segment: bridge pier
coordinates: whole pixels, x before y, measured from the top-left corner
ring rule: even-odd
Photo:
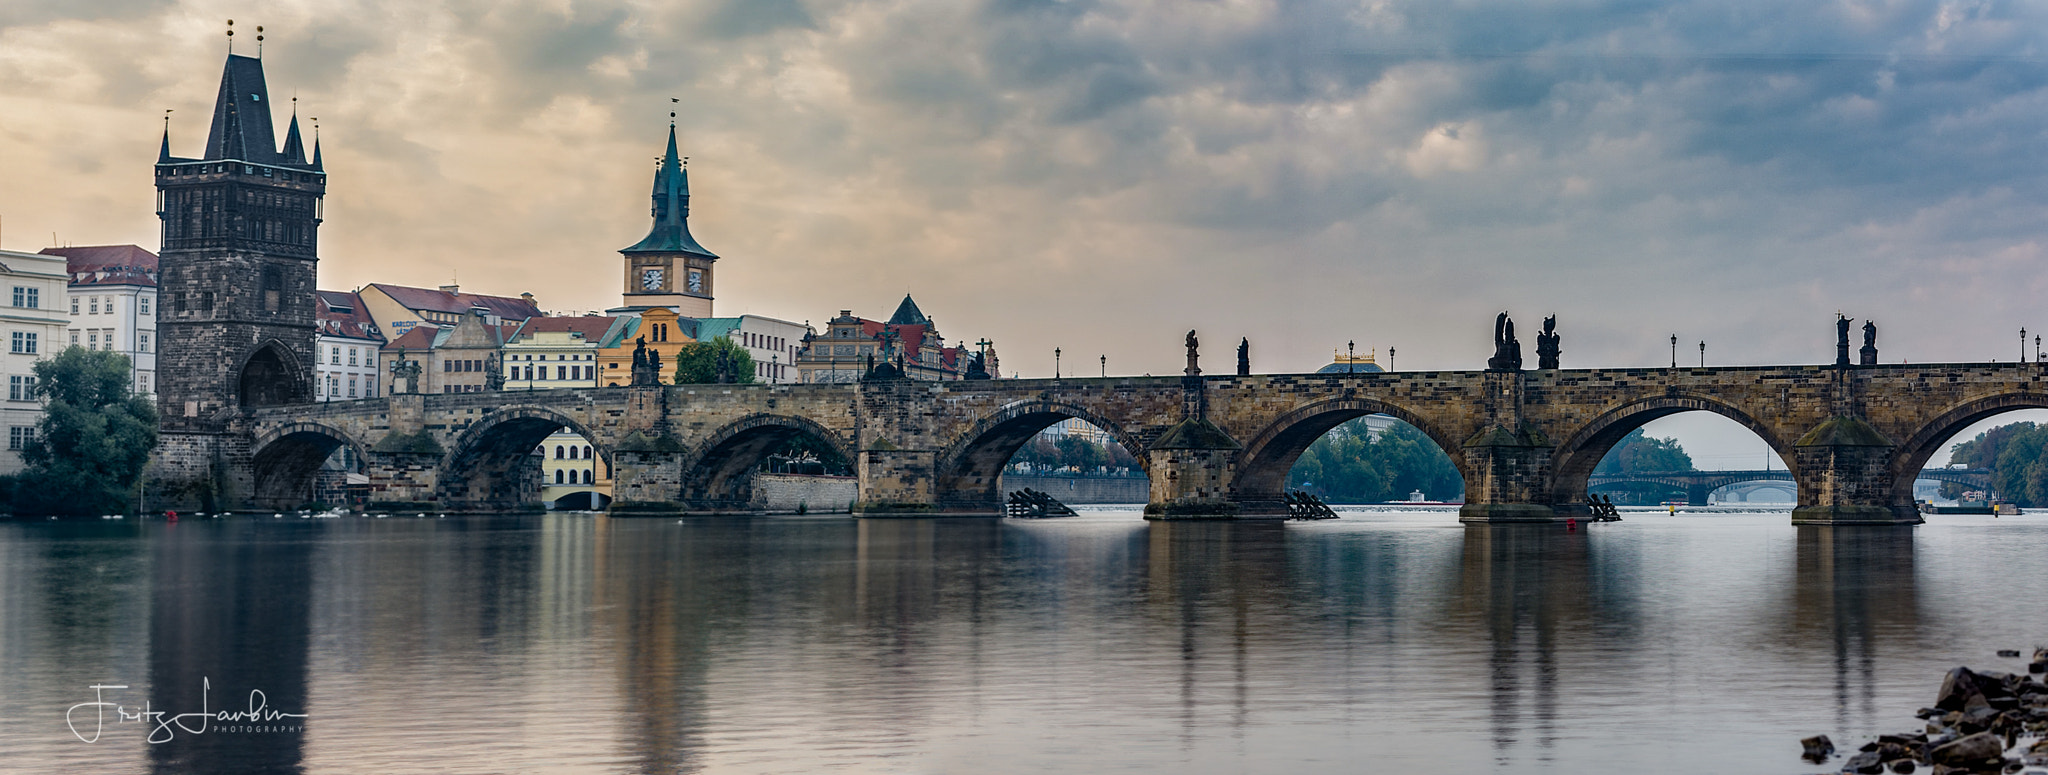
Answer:
[[[1459,509],[1459,521],[1466,523],[1519,523],[1560,521],[1576,513],[1567,505],[1563,514],[1551,501],[1549,487],[1551,447],[1540,431],[1524,426],[1514,432],[1498,425],[1473,437],[1464,445],[1466,492],[1466,504]],[[1585,511],[1581,503],[1576,511]]]
[[[1276,513],[1268,509],[1243,510],[1229,497],[1236,468],[1234,461],[1241,445],[1220,428],[1198,416],[1186,419],[1167,430],[1147,451],[1151,492],[1143,515],[1149,520],[1231,519],[1240,517],[1285,519],[1288,515],[1283,504]]]
[[[1893,502],[1891,464],[1897,449],[1892,442],[1862,419],[1837,415],[1826,420],[1794,444],[1794,455],[1798,469],[1799,503],[1791,516],[1794,525],[1915,525],[1925,521],[1913,505]]]
[[[931,516],[937,509],[935,451],[899,449],[883,440],[877,446],[860,452],[856,466],[860,499],[853,508],[854,515],[864,517],[913,516]]]

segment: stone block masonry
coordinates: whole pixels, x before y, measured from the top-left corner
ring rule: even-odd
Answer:
[[[313,483],[302,462],[346,444],[363,449],[379,499],[432,502],[443,511],[500,511],[538,499],[523,461],[545,436],[563,427],[584,435],[617,479],[614,510],[648,513],[728,512],[777,501],[754,474],[763,458],[799,435],[818,440],[855,466],[855,512],[866,516],[1000,513],[1004,465],[1037,431],[1070,417],[1096,424],[1131,451],[1147,470],[1149,512],[1172,518],[1260,518],[1280,515],[1287,472],[1307,446],[1338,423],[1379,412],[1410,422],[1445,450],[1464,477],[1469,501],[1460,518],[1470,522],[1557,520],[1583,512],[1590,471],[1617,441],[1646,422],[1683,411],[1712,411],[1751,429],[1786,461],[1800,493],[1795,522],[1822,524],[1913,524],[1912,477],[1952,434],[1991,414],[2018,408],[2048,408],[2043,366],[2027,364],[1938,364],[1859,367],[1813,366],[1394,373],[868,383],[845,385],[709,385],[418,396],[234,410],[221,433],[237,442],[168,441],[156,468],[168,479],[196,477],[202,458],[218,468],[216,498],[266,509],[303,502]]]

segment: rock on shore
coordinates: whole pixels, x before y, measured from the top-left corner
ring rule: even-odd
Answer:
[[[1910,773],[1929,767],[1934,775],[1987,775],[2019,772],[2026,768],[2048,768],[2048,686],[2030,675],[1975,671],[1959,666],[1945,674],[1933,705],[1916,714],[1926,721],[1924,730],[1879,736],[1843,761],[1840,771],[1872,775],[1885,772]],[[1827,737],[1823,735],[1802,739],[1803,758],[1816,763],[1825,762],[1836,750]],[[2028,669],[2037,674],[2048,670],[2048,649],[2038,649]]]

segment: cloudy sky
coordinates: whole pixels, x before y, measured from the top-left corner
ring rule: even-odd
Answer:
[[[2048,330],[2042,255],[2048,198],[2048,4],[1991,2],[1350,2],[911,0],[836,3],[808,0],[163,2],[156,0],[10,0],[0,11],[0,247],[31,250],[60,242],[158,244],[149,173],[167,108],[175,154],[198,154],[224,55],[223,20],[236,18],[240,53],[263,24],[271,94],[320,119],[331,180],[321,245],[324,288],[380,281],[537,296],[552,310],[596,310],[618,303],[618,250],[646,232],[648,184],[674,99],[693,182],[693,230],[721,260],[718,310],[820,322],[842,308],[882,318],[909,292],[952,339],[994,339],[1008,371],[1048,376],[1058,346],[1069,369],[1173,372],[1183,331],[1200,329],[1218,370],[1238,336],[1249,336],[1258,371],[1313,370],[1350,339],[1363,351],[1398,348],[1397,369],[1478,368],[1490,350],[1492,314],[1511,309],[1528,331],[1547,313],[1559,316],[1567,366],[1662,365],[1677,334],[1681,361],[1749,364],[1830,360],[1833,314],[1877,318],[1885,361],[2014,359],[2020,326]]]

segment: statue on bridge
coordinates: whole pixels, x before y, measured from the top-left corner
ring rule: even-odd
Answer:
[[[390,369],[393,380],[393,391],[409,394],[418,394],[418,381],[421,370],[418,362],[414,360],[398,360],[391,363]],[[399,391],[398,386],[401,379],[405,387]]]
[[[1878,366],[1878,351],[1875,344],[1876,332],[1874,321],[1866,320],[1863,330],[1864,343],[1859,353],[1861,366]]]
[[[660,384],[660,357],[647,351],[645,336],[637,338],[633,358],[630,384],[635,387],[646,386],[655,386]]]
[[[986,368],[985,353],[977,352],[970,361],[963,379],[968,380],[988,380],[992,378]]]
[[[1555,332],[1555,315],[1544,318],[1543,330],[1539,332],[1537,349],[1539,360],[1539,369],[1555,370],[1560,368],[1559,362],[1560,348],[1559,350],[1560,337]]]
[[[1201,371],[1198,366],[1198,350],[1199,344],[1195,330],[1191,330],[1186,334],[1185,342],[1187,363],[1184,373],[1185,377],[1196,377],[1200,375]]]
[[[493,352],[486,360],[484,365],[485,371],[486,390],[495,392],[503,390],[506,378],[500,354]]]
[[[1513,324],[1506,311],[1499,313],[1496,322],[1495,341],[1496,349],[1494,355],[1487,361],[1487,371],[1521,371],[1522,360],[1519,342],[1515,337]]]
[[[1250,376],[1249,355],[1249,345],[1248,338],[1242,338],[1237,353],[1237,376]]]
[[[1844,316],[1838,310],[1838,317],[1836,325],[1838,337],[1837,346],[1837,359],[1835,365],[1839,368],[1845,368],[1850,365],[1849,356],[1849,332],[1851,324],[1850,320]]]

